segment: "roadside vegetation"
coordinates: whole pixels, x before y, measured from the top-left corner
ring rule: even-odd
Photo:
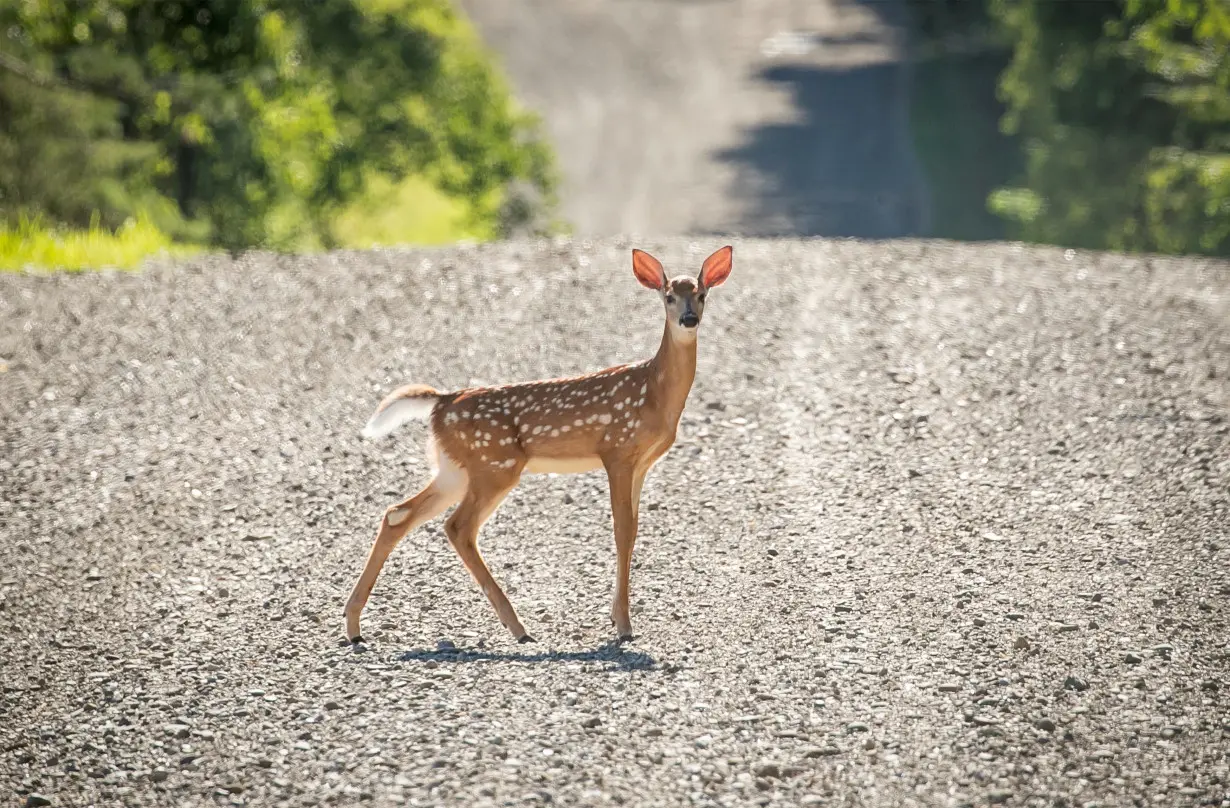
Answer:
[[[554,163],[534,117],[515,107],[506,84],[469,26],[445,0],[325,0],[304,4],[272,0],[188,0],[154,3],[132,0],[93,0],[84,3],[0,3],[0,228],[0,267],[13,268],[33,263],[69,267],[93,263],[131,266],[143,252],[262,248],[289,251],[491,238],[520,230],[548,233],[556,228]]]
[[[1230,256],[1230,6],[1222,0],[1085,0],[1069,3],[1039,0],[910,0],[922,33],[912,115],[916,147],[934,188],[936,236],[962,239],[1005,238],[1083,248]]]

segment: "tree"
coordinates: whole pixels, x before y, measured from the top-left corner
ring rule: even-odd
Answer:
[[[992,11],[1015,43],[1013,60],[1001,78],[1001,96],[1010,108],[1002,123],[1005,131],[1021,135],[1026,143],[1026,170],[1021,187],[1001,189],[990,199],[993,210],[1017,224],[1020,237],[1029,240],[1093,248],[1230,254],[1230,8],[1217,0],[1085,0],[1079,3],[1056,3],[1045,0],[992,0]]]
[[[0,110],[13,112],[0,127],[0,153],[31,155],[28,161],[0,171],[0,216],[30,209],[78,225],[96,208],[111,225],[139,209],[170,233],[233,248],[258,245],[279,248],[333,246],[331,221],[345,204],[362,194],[371,177],[423,176],[447,195],[464,200],[473,222],[496,228],[505,190],[513,181],[527,182],[551,202],[554,185],[550,158],[532,118],[518,112],[469,31],[444,0],[168,0],[50,0],[36,3],[0,1],[0,30],[8,33],[0,60]],[[60,181],[66,171],[80,178],[75,188]],[[56,153],[73,152],[69,165],[57,161]]]

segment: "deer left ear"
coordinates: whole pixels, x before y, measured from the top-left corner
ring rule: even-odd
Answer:
[[[698,279],[701,288],[710,288],[719,285],[725,281],[732,270],[733,256],[733,247],[726,246],[712,253],[704,262]]]

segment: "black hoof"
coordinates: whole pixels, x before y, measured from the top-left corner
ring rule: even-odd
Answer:
[[[625,635],[619,635],[617,638],[617,643],[621,644],[631,642],[635,639],[634,635],[630,634]]]
[[[352,645],[358,645],[365,642],[361,635],[353,637],[350,641]]]
[[[535,638],[528,634],[525,634],[516,641],[520,644],[531,643],[536,642]]]

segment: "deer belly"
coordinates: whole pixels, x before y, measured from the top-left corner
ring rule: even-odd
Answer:
[[[569,474],[582,473],[602,468],[603,464],[601,459],[597,455],[584,457],[550,457],[538,456],[530,458],[524,468],[524,472],[532,474]]]

